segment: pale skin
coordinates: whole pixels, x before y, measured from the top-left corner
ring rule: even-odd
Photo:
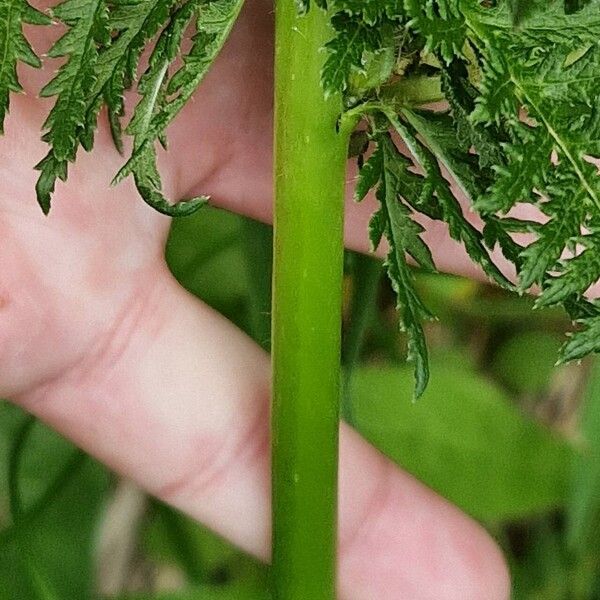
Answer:
[[[115,470],[265,561],[270,555],[270,491],[268,427],[269,359],[251,340],[197,299],[190,296],[172,278],[162,258],[170,221],[142,203],[129,181],[113,189],[108,184],[124,160],[114,151],[103,119],[92,156],[81,152],[67,184],[58,186],[50,216],[44,217],[34,201],[35,164],[46,152],[38,131],[50,104],[35,97],[40,84],[48,80],[56,66],[47,60],[41,73],[28,68],[21,71],[26,94],[13,98],[5,138],[0,141],[0,263],[0,396],[7,397],[46,422]],[[341,600],[483,600],[505,600],[509,595],[509,580],[502,554],[480,526],[396,467],[349,428],[341,426],[339,586]],[[271,6],[263,0],[250,0],[227,48],[196,97],[169,131],[172,151],[162,157],[161,167],[169,196],[180,197],[199,192],[210,194],[215,204],[268,222],[271,218],[271,139],[272,135]],[[366,223],[374,204],[355,205],[351,199],[352,178],[349,174],[346,239],[348,247],[367,252]],[[438,226],[429,235],[441,269],[466,274],[476,272]],[[58,31],[32,32],[35,47],[43,52]]]

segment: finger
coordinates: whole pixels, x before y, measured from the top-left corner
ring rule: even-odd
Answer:
[[[32,169],[36,156],[43,157],[43,144],[27,130],[28,108],[17,101],[13,107],[15,114],[0,144],[0,182],[0,261],[4,265],[0,275],[0,397],[16,393],[54,374],[58,375],[85,355],[100,333],[108,330],[129,299],[139,294],[138,283],[150,277],[164,261],[164,247],[170,223],[168,219],[151,210],[142,203],[130,181],[124,182],[118,189],[109,185],[117,161],[111,152],[82,153],[79,162],[71,169],[69,185],[58,183],[50,215],[44,217],[35,199],[35,183],[38,173]]]
[[[160,156],[165,177],[176,180],[174,196],[182,198],[200,194],[210,194],[215,205],[267,222],[272,222],[272,116],[273,54],[272,39],[273,17],[272,3],[267,0],[252,0],[244,9],[225,48],[193,99],[169,129],[170,151]],[[462,246],[450,238],[446,225],[423,219],[427,231],[424,237],[431,247],[439,270],[485,280],[485,275],[470,259]],[[356,178],[356,167],[350,163],[347,186],[346,243],[348,248],[367,253],[371,251],[368,236],[368,222],[377,204],[372,196],[359,205],[353,201],[354,182]],[[38,30],[36,41],[41,48],[60,32],[59,27]],[[505,275],[514,277],[514,269],[497,250],[493,257]],[[106,149],[111,147],[104,117],[97,147]],[[456,189],[470,220],[479,225],[476,215],[469,211],[467,199]],[[47,103],[33,103],[39,114],[38,122],[48,109]],[[39,78],[47,77],[47,73],[39,73]],[[385,255],[385,246],[377,254]],[[41,9],[48,5],[48,1],[40,4]],[[118,159],[112,174],[119,168]],[[28,98],[18,98],[24,104]],[[112,158],[117,157],[113,149]]]
[[[227,44],[192,101],[187,105],[169,130],[171,149],[164,157],[166,169],[177,172],[179,185],[178,198],[208,193],[215,205],[268,223],[272,223],[272,151],[273,55],[272,40],[273,18],[272,4],[264,0],[253,0],[246,5]],[[462,245],[451,239],[445,224],[419,217],[426,229],[425,239],[431,248],[439,270],[485,280],[485,275],[469,258]],[[378,204],[372,194],[360,204],[353,200],[357,171],[355,161],[350,161],[348,170],[346,190],[346,245],[350,249],[365,253],[372,251],[368,237],[368,223]],[[481,229],[481,224],[463,193],[457,187],[454,192],[461,201],[467,218]],[[497,250],[493,258],[507,276],[514,278],[514,269]],[[382,257],[387,250],[382,246],[377,254]],[[198,135],[189,135],[194,130]]]
[[[50,381],[19,399],[21,404],[117,471],[139,483],[145,489],[201,521],[242,548],[266,560],[269,555],[270,521],[269,415],[269,357],[229,323],[165,278],[154,282],[148,297],[139,299],[109,338],[102,341],[93,353],[59,381]],[[504,600],[508,595],[508,580],[504,563],[496,547],[481,528],[415,480],[400,471],[347,427],[341,428],[340,509],[340,597],[354,600],[443,599]]]
[[[245,185],[234,168],[226,167],[225,172],[217,171],[218,177],[207,182],[207,189],[214,205],[242,214],[266,223],[272,223],[273,199],[270,175],[271,171],[257,170],[249,185]],[[425,231],[423,238],[432,252],[437,269],[441,272],[472,278],[482,281],[488,281],[487,277],[480,267],[471,260],[462,244],[452,239],[445,223],[431,220],[422,215],[417,215],[416,220],[423,225]],[[387,252],[387,247],[384,243],[374,253],[369,238],[369,221],[380,205],[373,194],[369,194],[366,199],[359,203],[354,200],[354,193],[357,175],[355,163],[349,163],[346,186],[345,237],[345,244],[348,249],[367,254],[371,253],[383,258]],[[483,225],[481,220],[470,207],[470,202],[458,188],[454,186],[455,194],[460,201],[466,218],[481,232]],[[495,263],[510,280],[515,280],[515,268],[505,257],[497,247],[491,254]],[[266,174],[262,180],[259,173]],[[525,215],[526,219],[532,215]]]

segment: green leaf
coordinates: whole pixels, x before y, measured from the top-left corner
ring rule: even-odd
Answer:
[[[540,284],[546,279],[548,270],[554,270],[565,248],[574,245],[581,235],[581,224],[585,208],[585,191],[568,182],[563,180],[560,188],[551,188],[553,199],[540,203],[540,208],[550,219],[541,227],[536,227],[537,239],[524,249],[521,256],[523,260],[520,272],[520,288],[527,291],[533,284]],[[587,290],[588,284],[581,292]]]
[[[165,130],[187,102],[205,75],[227,38],[243,4],[243,0],[189,0],[182,2],[171,0],[65,0],[54,9],[53,14],[67,27],[67,31],[50,49],[50,56],[66,58],[55,78],[42,89],[42,96],[56,96],[55,103],[44,125],[44,139],[50,146],[50,153],[35,167],[42,172],[37,186],[38,200],[44,211],[48,212],[56,179],[66,180],[68,163],[75,160],[79,145],[91,151],[99,113],[103,105],[107,107],[110,126],[117,149],[123,150],[121,119],[124,115],[124,93],[135,84],[141,54],[154,41],[154,47],[147,70],[139,82],[138,90],[142,97],[127,130],[135,138],[133,155],[115,179],[132,174],[139,192],[146,202],[162,213],[177,216],[190,214],[206,203],[207,197],[199,197],[173,205],[162,195],[160,177],[156,168],[155,141],[165,142]],[[190,49],[183,57],[183,64],[172,77],[171,71],[181,59],[184,35],[193,22],[197,31]]]
[[[420,267],[430,272],[435,272],[436,270],[430,251],[421,238],[424,228],[413,220],[410,209],[401,201],[404,196],[404,181],[411,178],[408,169],[410,164],[397,150],[390,137],[384,135],[379,141],[379,149],[383,156],[380,184],[377,193],[377,197],[387,214],[389,233],[398,247],[403,249],[405,253],[411,256]]]
[[[51,150],[45,158],[36,165],[35,169],[40,171],[40,175],[36,184],[36,192],[38,202],[44,214],[48,215],[51,205],[51,197],[54,192],[57,179],[62,181],[66,181],[68,173],[68,161],[58,161]]]
[[[411,396],[412,378],[407,369],[366,367],[355,371],[353,383],[353,411],[358,429],[367,439],[404,468],[476,518],[491,521],[522,518],[563,505],[567,500],[569,471],[574,452],[566,442],[521,414],[507,396],[479,374],[463,355],[444,355],[432,357],[432,380],[421,402],[413,404],[401,400]]]
[[[566,302],[568,298],[586,291],[597,280],[600,269],[600,237],[596,235],[587,235],[579,239],[579,243],[584,249],[573,258],[561,262],[559,275],[547,279],[543,292],[535,304],[540,307],[550,306]]]
[[[39,93],[44,97],[56,97],[55,102],[43,126],[45,132],[42,139],[50,145],[50,152],[35,168],[41,172],[36,188],[38,202],[46,215],[50,209],[51,197],[54,190],[56,179],[66,180],[67,174],[67,164],[75,160],[82,136],[90,124],[87,115],[88,94],[98,80],[96,66],[98,58],[99,46],[108,43],[110,36],[108,5],[104,0],[65,0],[53,9],[53,16],[67,26],[67,32],[50,48],[49,57],[66,59],[55,76]]]
[[[442,66],[442,89],[450,107],[452,116],[455,124],[456,138],[461,149],[468,153],[473,148],[476,152],[482,168],[503,165],[504,159],[501,144],[505,136],[504,132],[498,128],[493,126],[485,127],[475,121],[472,116],[476,106],[477,90],[470,80],[469,66],[464,60],[454,59],[448,66]]]
[[[403,170],[403,204],[433,219],[444,221],[452,238],[463,244],[471,259],[480,265],[492,281],[508,289],[515,289],[492,260],[489,250],[498,247],[516,269],[521,293],[536,285],[544,291],[535,306],[563,305],[574,319],[584,319],[582,327],[567,344],[565,357],[578,358],[600,346],[595,340],[596,305],[585,300],[585,293],[600,277],[595,238],[600,228],[600,86],[600,1],[533,0],[529,2],[461,0],[404,0],[404,11],[397,11],[393,23],[396,66],[381,76],[389,80],[370,89],[350,86],[346,95],[347,115],[368,115],[369,134],[374,139],[389,126],[403,139],[411,163]],[[424,95],[420,102],[405,89],[418,90],[413,81],[439,81],[450,110],[443,112],[437,107],[419,111],[411,107],[427,104]],[[368,19],[355,2],[339,0],[343,15],[354,28],[372,23],[374,28],[382,28],[384,12],[371,12]],[[361,171],[356,192],[358,201],[366,196],[382,168],[383,156],[376,150]],[[389,214],[381,207],[373,216],[368,231],[375,247],[386,233]],[[483,232],[476,228],[457,199],[466,196],[483,220]],[[365,67],[366,52],[357,51],[343,73]],[[526,205],[527,214],[542,213],[539,222],[519,217],[521,205]],[[339,52],[348,52],[358,47],[340,43]],[[335,85],[348,85],[342,76]],[[380,120],[383,113],[390,125]]]
[[[245,331],[249,331],[249,304],[248,289],[257,282],[250,282],[247,268],[248,254],[242,245],[244,224],[241,216],[208,206],[202,211],[187,218],[174,221],[168,243],[166,255],[169,266],[176,278],[185,288],[224,315]]]
[[[137,70],[142,53],[148,44],[168,22],[172,8],[175,4],[175,0],[156,0],[134,1],[112,0],[109,14],[110,28],[113,33],[110,45],[102,47],[99,52],[96,68],[96,82],[90,93],[86,110],[86,134],[90,137],[89,130],[95,128],[97,114],[103,101],[107,107],[112,131],[116,146],[122,151],[121,128],[120,120],[124,114],[124,94],[132,85],[137,76]]]
[[[451,177],[459,186],[465,197],[472,203],[482,194],[491,179],[492,175],[487,168],[481,168],[478,163],[477,157],[470,153],[470,144],[464,149],[461,139],[461,133],[448,113],[428,111],[417,111],[405,109],[402,114],[433,153],[438,161],[448,172]]]
[[[442,213],[442,218],[448,226],[449,234],[453,239],[462,243],[472,260],[479,264],[488,277],[499,285],[508,289],[513,289],[512,285],[500,271],[494,263],[484,245],[482,235],[465,217],[458,201],[453,194],[448,181],[443,176],[434,151],[423,144],[417,137],[412,127],[419,133],[428,133],[423,126],[424,122],[413,112],[404,109],[402,114],[408,120],[407,125],[391,111],[383,107],[385,114],[392,126],[404,140],[418,166],[423,169],[427,178],[431,183]],[[435,133],[427,140],[430,142],[435,139]]]
[[[355,189],[355,198],[359,203],[365,198],[372,189],[376,187],[381,177],[383,166],[383,153],[378,147],[365,163],[360,168],[358,180]]]
[[[553,332],[520,330],[512,332],[509,338],[505,342],[500,338],[494,345],[494,353],[490,366],[492,372],[497,380],[502,383],[518,397],[545,397],[541,394],[552,393],[549,389],[552,383],[557,354],[561,344],[560,336]]]
[[[374,26],[386,18],[393,19],[399,19],[403,17],[405,13],[403,5],[403,0],[331,0],[329,3],[332,10],[339,13],[344,12],[348,15],[358,17],[367,25]]]
[[[22,454],[19,475],[19,486],[23,507],[23,519],[30,516],[29,510],[41,499],[46,501],[42,510],[37,513],[33,522],[20,522],[15,533],[7,539],[0,534],[0,597],[35,599],[43,589],[51,590],[57,598],[87,598],[92,596],[93,565],[90,550],[97,531],[97,524],[104,498],[110,487],[110,479],[106,470],[89,458],[72,472],[50,499],[45,494],[69,462],[76,450],[59,436],[38,422],[32,429]],[[5,403],[0,404],[0,509],[3,515],[7,504],[6,465],[10,444],[25,415],[19,410]]]
[[[106,42],[110,36],[108,25],[108,8],[104,0],[66,0],[53,9],[53,16],[68,26],[68,30],[50,49],[49,56],[54,58],[65,57],[66,61],[52,80],[40,91],[43,97],[56,96],[55,104],[44,124],[44,140],[51,145],[54,158],[59,162],[74,161],[77,149],[80,131],[84,123],[84,114],[88,90],[92,88],[96,79],[95,67],[98,56],[98,44]]]
[[[493,166],[496,173],[495,180],[486,194],[479,198],[476,207],[484,213],[507,212],[519,202],[534,203],[540,199],[536,191],[543,187],[548,172],[551,168],[549,164],[553,146],[553,141],[544,128],[539,127],[531,128],[522,126],[519,130],[519,138],[514,143],[504,145],[506,164],[497,163]]]
[[[405,0],[405,10],[411,19],[408,25],[426,39],[426,50],[440,53],[443,60],[449,63],[457,56],[462,56],[462,49],[466,40],[466,26],[463,15],[460,9],[458,0]]]
[[[513,119],[518,116],[520,101],[515,84],[511,77],[503,55],[495,52],[491,51],[481,66],[482,78],[479,84],[480,94],[476,99],[476,105],[471,117],[473,122],[480,125],[492,124],[499,125],[504,119]]]
[[[600,353],[600,316],[591,317],[579,320],[580,329],[570,335],[569,341],[561,348],[560,363],[566,363],[579,360],[592,353]]]
[[[393,43],[392,30],[387,30],[388,36],[384,35],[387,31],[381,27],[375,28],[360,19],[350,17],[345,13],[339,13],[333,17],[332,24],[336,32],[335,36],[326,46],[328,56],[322,71],[322,82],[325,92],[329,95],[346,91],[353,74],[366,73],[366,58],[368,54],[374,55],[383,51]]]
[[[158,211],[171,216],[182,216],[191,214],[206,204],[209,198],[202,196],[173,205],[163,197],[160,176],[156,166],[155,143],[163,137],[168,126],[191,97],[205,76],[229,35],[243,5],[243,0],[188,0],[172,16],[168,25],[160,35],[151,57],[149,67],[140,81],[139,90],[142,96],[127,130],[134,138],[134,149],[131,157],[115,178],[116,182],[131,174],[143,199]],[[183,57],[183,64],[170,79],[169,68],[179,57],[184,33],[194,15],[196,29],[191,48]]]
[[[424,228],[412,219],[411,211],[404,201],[404,193],[411,188],[403,184],[416,178],[408,169],[410,162],[400,154],[388,133],[377,137],[377,148],[363,168],[358,193],[362,195],[369,186],[377,185],[376,196],[380,203],[380,209],[373,218],[370,226],[371,240],[374,248],[378,247],[382,237],[386,236],[390,248],[385,264],[392,286],[397,296],[401,330],[407,333],[408,360],[414,362],[415,376],[415,398],[420,397],[426,388],[429,378],[428,353],[422,321],[434,319],[432,315],[422,302],[415,291],[412,275],[406,260],[407,255],[412,257],[418,265],[429,271],[436,271],[431,254],[421,237]]]
[[[36,10],[25,0],[4,0],[0,5],[0,134],[4,134],[4,121],[9,108],[10,94],[14,92],[21,92],[22,88],[17,75],[17,66],[19,62],[38,68],[41,66],[41,61],[34,52],[23,33],[24,24],[41,25],[48,25],[52,21],[44,14]]]

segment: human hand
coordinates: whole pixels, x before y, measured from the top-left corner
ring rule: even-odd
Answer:
[[[269,358],[230,324],[183,291],[168,273],[163,256],[169,220],[145,207],[128,181],[115,189],[108,184],[123,161],[112,146],[106,127],[100,129],[93,155],[81,154],[66,186],[59,185],[50,216],[45,218],[33,200],[36,174],[31,168],[45,153],[44,145],[36,140],[49,103],[34,97],[42,82],[50,78],[50,60],[42,72],[22,71],[27,95],[14,98],[5,138],[0,141],[0,200],[3,270],[0,276],[0,394],[9,397],[56,428],[117,471],[137,481],[150,492],[192,515],[251,553],[268,560],[270,525],[268,422]],[[508,581],[501,555],[482,529],[389,462],[349,429],[342,427],[340,475],[340,597],[350,599],[447,598],[500,600],[508,596]],[[165,185],[172,198],[208,192],[220,206],[269,221],[271,204],[271,7],[262,0],[252,0],[225,51],[198,94],[169,131],[172,151],[161,158]],[[367,249],[366,223],[373,204],[355,205],[349,200],[346,242],[355,249]],[[432,232],[442,268],[465,273],[467,262],[458,251],[450,251],[436,229]],[[46,32],[35,31],[37,47],[47,48]]]

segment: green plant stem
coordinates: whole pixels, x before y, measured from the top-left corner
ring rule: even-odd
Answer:
[[[393,83],[386,85],[382,90],[382,98],[388,101],[398,108],[407,107],[405,106],[417,107],[432,103],[445,101],[445,96],[442,91],[441,81],[441,77],[430,77],[420,75],[414,76],[402,77]]]
[[[325,55],[321,48],[331,35],[327,14],[313,5],[307,15],[299,16],[294,0],[277,0],[276,5],[275,197],[273,337],[273,398],[272,421],[273,495],[273,593],[276,600],[328,600],[335,597],[337,481],[340,381],[341,315],[343,267],[343,215],[346,162],[351,126],[345,123],[340,132],[337,126],[342,107],[340,98],[325,99],[320,83],[320,75]]]

